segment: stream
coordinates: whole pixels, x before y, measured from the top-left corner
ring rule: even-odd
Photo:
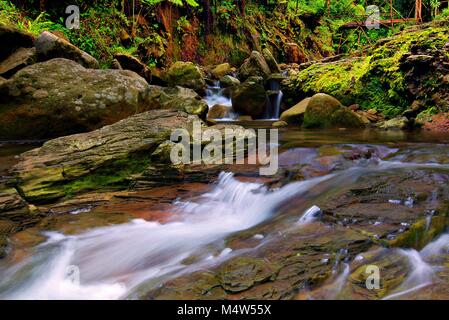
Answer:
[[[406,231],[401,225],[410,225],[419,218],[429,216],[428,210],[439,208],[440,202],[444,201],[446,177],[449,182],[449,137],[400,132],[354,131],[327,132],[290,130],[282,131],[280,139],[280,162],[282,179],[271,185],[256,175],[256,170],[224,172],[195,197],[177,196],[165,210],[174,218],[163,221],[133,216],[123,223],[111,223],[100,227],[88,225],[75,232],[66,233],[62,227],[47,228],[39,227],[33,229],[43,239],[40,243],[26,246],[26,253],[19,259],[7,258],[0,260],[0,299],[135,299],[164,286],[168,280],[180,278],[186,279],[200,270],[214,270],[228,261],[240,257],[271,257],[271,252],[286,250],[286,243],[306,239],[320,240],[320,228],[360,230],[379,230],[377,237],[386,241],[397,238]],[[401,256],[406,258],[409,270],[402,281],[381,298],[388,299],[401,298],[439,282],[437,274],[449,268],[432,257],[449,254],[449,233],[429,239],[424,248],[413,249],[408,247],[388,248],[387,256]],[[378,202],[398,218],[390,221],[388,216],[365,215],[363,211],[339,212],[329,215],[333,197],[341,202],[339,208],[351,202],[338,194],[344,190],[361,190],[369,183],[390,175],[405,180],[403,187],[410,195],[394,190],[395,181],[391,179],[391,194],[370,195]],[[334,256],[334,250],[325,246],[315,258],[327,265],[326,258],[334,264],[333,269],[329,264],[329,284],[333,289],[333,296],[321,296],[320,286],[292,284],[296,293],[307,291],[307,297],[334,298],[349,288],[349,278],[357,266],[359,252],[348,243],[340,256]],[[0,150],[0,159],[5,167],[11,166],[17,153],[22,152],[24,147],[15,148],[5,144]],[[436,195],[420,202],[419,193],[428,191],[419,189],[419,184],[426,184]],[[79,211],[71,211],[72,219],[80,219],[95,214],[95,210],[82,210],[81,206]],[[431,229],[433,221],[431,216],[427,221],[427,230]],[[363,196],[362,203],[374,200]],[[77,220],[71,220],[70,224],[78,224]],[[12,242],[11,251],[17,250]],[[371,250],[368,246],[362,250]]]

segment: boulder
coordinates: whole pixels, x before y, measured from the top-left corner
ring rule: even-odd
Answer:
[[[134,72],[122,70],[105,70],[87,69],[73,61],[65,59],[54,59],[49,61],[32,65],[21,70],[0,86],[0,139],[41,139],[94,130],[105,125],[110,124],[134,114],[150,108],[145,104],[143,97],[147,90],[148,83]]]
[[[361,117],[351,110],[345,107],[336,99],[326,94],[319,93],[313,96],[308,103],[304,117],[303,128],[362,128],[365,126]]]
[[[273,123],[272,126],[272,127],[276,128],[287,127],[288,125],[289,124],[285,121],[277,121]]]
[[[280,117],[280,120],[295,125],[302,125],[304,119],[304,115],[311,98],[306,98],[291,108],[283,112]]]
[[[183,111],[189,114],[196,115],[204,119],[208,111],[208,106],[205,100],[202,99],[194,90],[178,86],[174,87],[169,87],[149,86],[149,87],[145,96],[145,105],[147,105],[149,109],[169,109]]]
[[[303,52],[297,43],[287,43],[284,48],[287,63],[296,63],[300,64],[305,62],[306,58]]]
[[[87,68],[98,69],[99,65],[98,61],[93,57],[87,53],[81,50],[66,40],[57,36],[51,32],[45,31],[35,40],[34,45],[36,49],[37,56],[40,61],[45,61],[56,58],[63,58],[75,61],[76,62]]]
[[[223,105],[217,104],[210,108],[210,109],[207,115],[207,119],[210,120],[220,119],[227,118],[229,115],[229,107]]]
[[[258,76],[263,78],[267,78],[271,73],[270,68],[265,59],[263,55],[257,51],[253,51],[250,56],[250,57],[246,59],[242,65],[239,70],[239,76],[240,80],[244,81],[250,77],[254,76]]]
[[[178,61],[171,66],[165,75],[165,80],[169,86],[179,86],[189,88],[194,90],[198,92],[202,92],[206,85],[203,75],[199,67],[194,65],[192,62],[186,62]]]
[[[378,124],[379,129],[390,130],[404,130],[408,129],[410,124],[410,120],[404,116],[400,117],[399,117],[384,121]]]
[[[35,48],[20,48],[13,52],[10,56],[0,63],[0,75],[4,77],[9,78],[13,75],[19,70],[23,68],[36,62],[36,52]]]
[[[224,63],[216,66],[211,71],[212,75],[217,79],[219,79],[224,76],[231,74],[234,71],[229,63]]]
[[[4,82],[8,81],[6,79],[0,76],[0,87]]]
[[[142,77],[147,80],[148,83],[151,83],[152,78],[150,69],[143,63],[138,59],[128,54],[121,53],[117,53],[113,55],[117,64],[118,63],[119,69],[134,71],[135,72]]]
[[[29,48],[33,47],[34,39],[33,35],[27,33],[21,30],[8,26],[0,26],[0,61],[1,61],[7,58],[15,51],[20,48]]]
[[[133,116],[113,124],[91,132],[62,137],[46,142],[42,147],[29,151],[21,155],[19,163],[13,167],[12,173],[18,181],[16,187],[29,202],[49,202],[84,189],[99,188],[95,183],[117,182],[120,176],[125,173],[131,174],[135,168],[144,168],[148,162],[148,158],[159,145],[170,138],[172,131],[179,128],[190,130],[194,120],[200,120],[195,116],[191,116],[183,112],[166,110],[154,110]],[[91,178],[86,180],[82,178],[92,174],[96,175],[97,179]],[[99,173],[102,168],[106,168],[109,170]]]
[[[264,86],[264,82],[262,77],[250,77],[233,91],[232,96],[232,104],[234,111],[242,115],[247,115],[253,118],[259,118],[263,116],[265,112],[267,105],[267,101],[266,92]]]
[[[265,48],[264,48],[262,52],[263,56],[267,63],[271,71],[271,73],[281,73],[281,70],[276,60],[269,49]]]
[[[221,86],[225,88],[232,87],[240,85],[240,81],[236,78],[229,75],[222,76],[219,80],[221,84]]]

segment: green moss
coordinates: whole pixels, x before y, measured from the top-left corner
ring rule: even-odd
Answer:
[[[134,174],[143,172],[147,168],[150,163],[150,159],[138,157],[131,159],[124,159],[116,161],[104,168],[99,169],[86,176],[82,177],[62,186],[65,195],[71,197],[80,193],[89,191],[111,189],[119,189],[128,188],[130,185],[130,176]]]

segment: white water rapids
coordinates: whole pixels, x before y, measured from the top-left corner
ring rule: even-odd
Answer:
[[[276,191],[268,191],[262,184],[238,182],[231,173],[221,173],[219,182],[211,192],[203,195],[199,202],[186,202],[176,204],[182,212],[183,221],[163,224],[141,220],[135,220],[129,223],[95,229],[79,235],[69,236],[57,233],[47,233],[48,240],[36,248],[36,253],[28,260],[1,272],[4,276],[0,283],[0,298],[15,299],[117,299],[126,297],[130,290],[146,280],[161,277],[180,270],[184,267],[182,261],[203,247],[234,232],[247,229],[262,222],[275,213],[276,207],[293,196],[299,196],[315,185],[333,176],[327,176],[290,184]],[[80,283],[68,276],[68,272],[79,272]],[[213,257],[210,253],[201,260],[211,262],[224,256]]]

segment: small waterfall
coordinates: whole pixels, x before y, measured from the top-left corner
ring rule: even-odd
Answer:
[[[278,120],[280,116],[280,112],[281,104],[283,96],[283,92],[281,91],[280,80],[281,79],[273,78],[267,81],[268,90],[267,93],[267,107],[265,117],[267,119],[274,120]]]
[[[228,107],[229,111],[227,116],[229,117],[223,118],[227,120],[232,120],[237,118],[237,116],[234,112],[232,108],[232,102],[228,93],[227,95],[226,88],[221,87],[220,81],[217,80],[212,82],[207,87],[205,91],[206,93],[205,100],[208,105],[209,109],[216,105],[220,105]]]

